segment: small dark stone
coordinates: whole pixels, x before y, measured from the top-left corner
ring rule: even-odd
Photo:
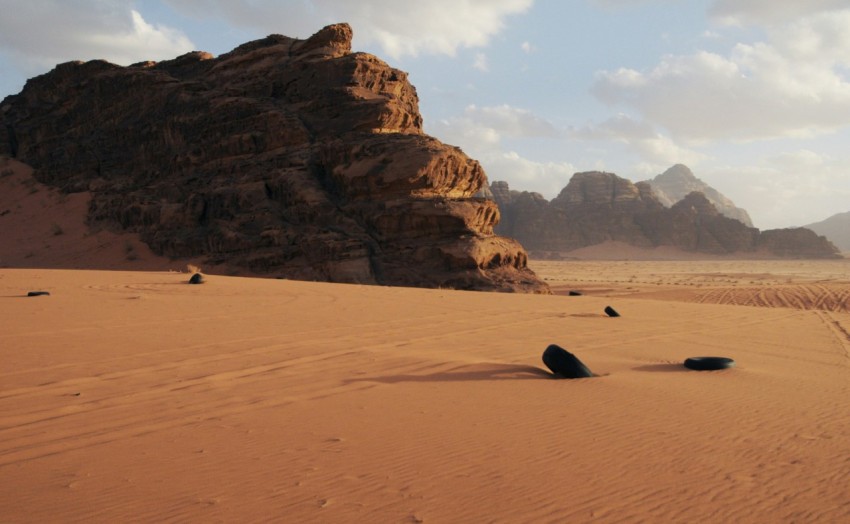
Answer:
[[[569,291],[569,296],[582,296],[582,293],[578,291],[571,291],[573,290]]]
[[[610,306],[606,306],[604,310],[605,313],[610,317],[620,317],[620,314]]]
[[[45,291],[29,291],[27,295],[28,297],[41,296],[49,296],[50,294],[49,292]]]
[[[553,373],[558,378],[567,378],[571,379],[578,378],[586,378],[595,376],[577,357],[558,346],[553,344],[548,346],[544,352],[542,358],[544,363]]]
[[[188,283],[191,284],[200,284],[204,283],[204,279],[201,273],[194,273],[190,278]]]

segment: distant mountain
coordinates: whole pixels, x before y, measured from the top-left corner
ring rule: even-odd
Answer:
[[[671,207],[689,194],[696,191],[702,193],[715,207],[724,216],[738,220],[749,227],[754,227],[746,210],[739,208],[728,198],[695,176],[689,168],[682,164],[676,164],[653,179],[646,181],[651,187],[659,201],[666,207]]]
[[[635,246],[649,248],[671,246],[685,251],[719,255],[746,254],[793,258],[836,258],[840,256],[836,247],[825,238],[805,228],[772,230],[763,232],[721,214],[702,192],[693,191],[670,207],[663,206],[647,182],[633,183],[612,173],[598,172],[575,173],[567,186],[550,202],[538,193],[511,191],[507,182],[494,181],[489,189],[501,212],[501,220],[495,229],[498,234],[518,239],[534,256],[544,257],[606,242],[622,242]]]
[[[804,226],[827,238],[843,251],[850,252],[850,212],[845,212],[834,215],[822,221]]]

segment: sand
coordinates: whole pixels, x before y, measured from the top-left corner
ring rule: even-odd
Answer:
[[[25,165],[0,158],[0,522],[850,522],[850,261],[706,260],[663,249],[646,252],[608,244],[574,254],[583,260],[530,263],[557,295],[541,296],[344,285],[207,275],[205,285],[188,285],[187,261],[157,257],[134,235],[86,225],[87,193],[64,195],[38,183]],[[556,381],[544,368],[540,356],[550,343],[575,353],[599,378]],[[737,361],[735,369],[697,373],[681,366],[685,357],[725,355]],[[609,319],[602,310],[610,304],[623,316]],[[50,291],[50,296],[25,297],[34,290]]]
[[[199,286],[187,285],[189,273],[0,269],[0,522],[254,521],[297,522],[835,522],[850,520],[850,332],[846,293],[850,280],[850,262],[654,262],[532,262],[533,267],[560,292],[582,289],[583,297],[520,295],[344,285],[216,276]],[[602,377],[555,381],[544,370],[540,356],[551,342],[567,348]],[[734,370],[691,372],[680,365],[687,356],[726,355],[738,362]],[[843,308],[819,300],[823,292],[844,298]],[[609,319],[601,310],[613,305],[623,316]],[[26,298],[30,290],[47,290],[51,296]]]
[[[154,254],[137,234],[107,229],[103,225],[91,226],[85,221],[91,196],[90,192],[65,193],[40,183],[33,176],[33,168],[8,157],[0,156],[0,260],[0,267],[59,268],[145,270],[185,269],[187,261],[174,261]],[[195,263],[199,260],[188,260]]]

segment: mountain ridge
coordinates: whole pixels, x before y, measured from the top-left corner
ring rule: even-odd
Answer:
[[[839,258],[838,249],[824,238],[807,229],[800,228],[760,231],[722,214],[702,192],[693,191],[669,208],[661,203],[648,182],[633,183],[612,173],[594,171],[574,174],[565,188],[550,202],[539,194],[511,190],[507,182],[495,181],[490,186],[490,192],[501,210],[503,220],[496,227],[497,233],[517,239],[536,256],[563,253],[606,242],[621,242],[643,248],[670,246],[689,252],[717,255],[766,255],[784,258]]]

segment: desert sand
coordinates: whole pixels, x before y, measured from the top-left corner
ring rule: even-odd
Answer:
[[[248,522],[838,522],[850,520],[850,322],[850,262],[715,261],[612,261],[532,262],[557,293],[580,289],[584,296],[540,296],[346,285],[210,275],[202,286],[187,285],[188,273],[0,268],[0,522]],[[551,342],[564,346],[601,377],[559,381],[546,372],[539,357]],[[686,357],[702,355],[729,356],[738,362],[733,370],[691,372],[680,365]],[[610,319],[601,312],[609,304],[623,315]],[[50,296],[25,297],[32,290],[50,291]]]
[[[27,167],[7,159],[0,168],[0,319],[0,522],[800,522],[837,522],[850,520],[850,416],[846,407],[850,384],[850,261],[705,260],[666,250],[638,251],[608,244],[574,254],[578,260],[530,263],[556,294],[544,296],[360,286],[207,275],[205,285],[187,285],[186,262],[157,257],[134,235],[92,229],[84,220],[88,194],[63,195],[34,181]],[[574,353],[600,377],[556,381],[540,362],[543,350],[554,342]],[[738,366],[724,371],[695,372],[681,366],[685,357],[728,355]],[[602,313],[608,304],[623,315],[612,319]],[[48,291],[50,296],[26,297],[28,291]]]

